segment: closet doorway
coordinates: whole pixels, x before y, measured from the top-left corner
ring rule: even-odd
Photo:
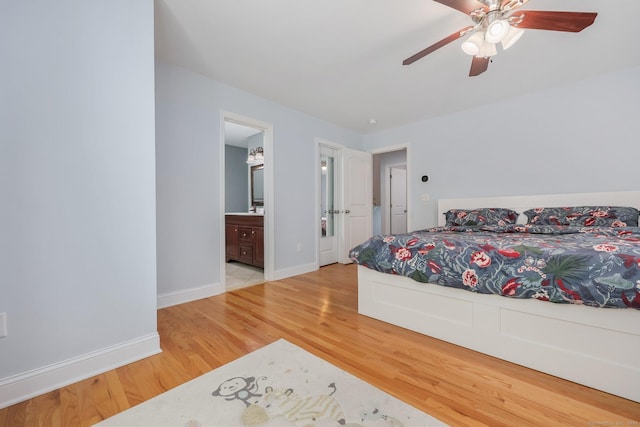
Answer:
[[[401,234],[407,232],[407,182],[406,163],[405,165],[393,166],[388,168],[389,186],[389,204],[388,208],[389,212],[390,234]]]
[[[408,155],[408,146],[397,146],[374,152],[373,157],[373,234],[381,234],[404,233],[410,230],[410,194],[409,166],[407,161]]]
[[[271,125],[230,113],[223,113],[221,125],[222,143],[221,158],[221,204],[222,208],[221,235],[221,266],[220,271],[221,281],[226,291],[258,284],[270,279],[273,269],[273,224],[271,203],[273,191],[272,150],[273,142]]]

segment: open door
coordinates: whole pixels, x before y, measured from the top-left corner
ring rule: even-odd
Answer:
[[[351,263],[348,254],[351,249],[371,237],[373,232],[372,226],[373,212],[372,177],[372,157],[370,153],[343,148],[340,152],[342,160],[341,177],[342,186],[339,188],[342,192],[340,214],[343,219],[340,236],[342,240],[339,253],[338,262],[346,264]]]
[[[320,145],[320,201],[321,223],[319,261],[319,265],[323,266],[336,263],[338,259],[337,218],[339,218],[337,209],[339,202],[336,189],[337,175],[337,162],[338,150],[327,146]]]
[[[407,178],[406,169],[394,167],[390,168],[390,230],[391,234],[399,234],[407,232]]]

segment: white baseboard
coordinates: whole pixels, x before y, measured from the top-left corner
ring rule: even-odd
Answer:
[[[0,380],[0,409],[85,379],[153,355],[161,352],[159,335],[154,333],[142,337],[60,362]]]
[[[318,263],[309,263],[311,264],[302,265],[280,270],[275,271],[274,274],[273,280],[279,280],[290,277],[311,272],[318,270]]]
[[[158,309],[180,304],[201,299],[206,298],[223,293],[224,290],[221,284],[212,284],[203,286],[167,293],[157,295],[157,305]]]

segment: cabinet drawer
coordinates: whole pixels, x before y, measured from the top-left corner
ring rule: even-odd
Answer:
[[[239,261],[251,264],[253,263],[253,250],[252,246],[240,245]]]
[[[249,243],[253,241],[253,232],[252,228],[246,227],[239,227],[238,230],[238,234],[240,242],[247,242]]]

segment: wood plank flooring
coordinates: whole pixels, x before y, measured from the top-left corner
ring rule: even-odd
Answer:
[[[453,426],[625,426],[640,425],[640,404],[512,364],[357,314],[356,267],[336,264],[308,274],[238,290],[222,295],[158,310],[158,328],[161,339],[162,353],[0,410],[0,426],[88,426],[142,402],[280,338],[287,340]]]

